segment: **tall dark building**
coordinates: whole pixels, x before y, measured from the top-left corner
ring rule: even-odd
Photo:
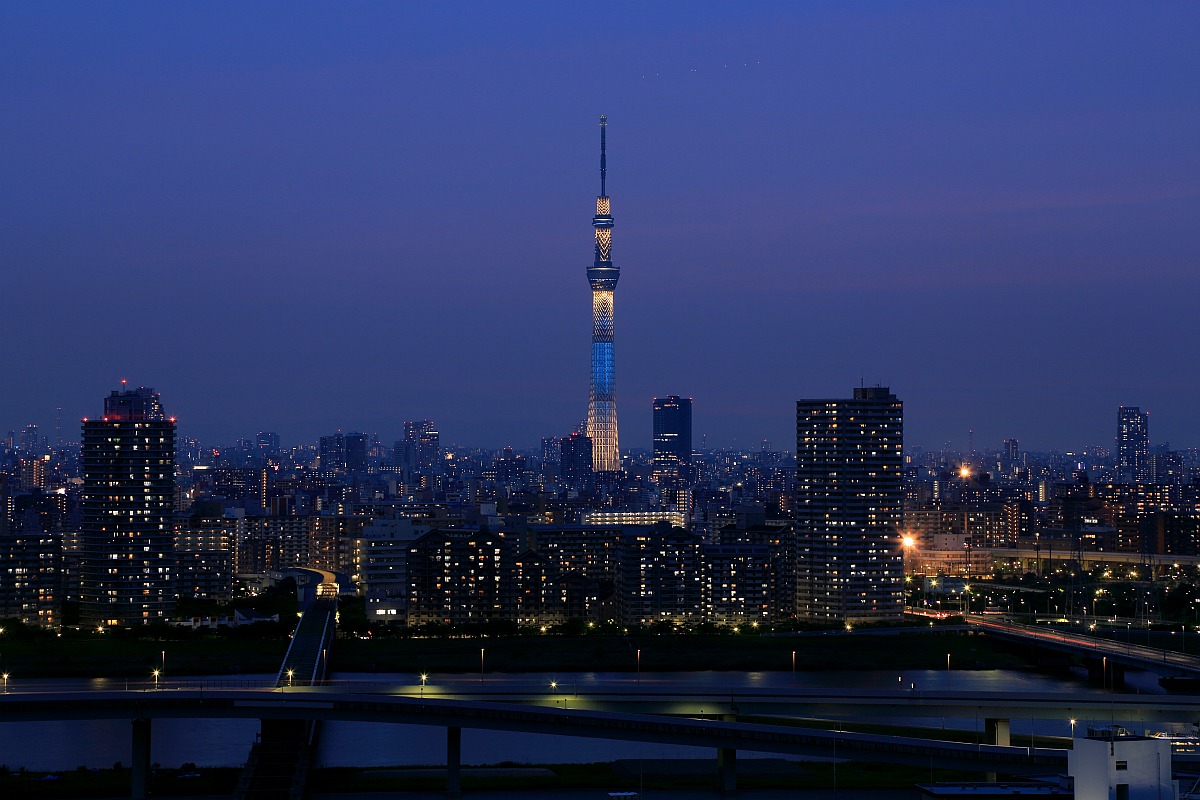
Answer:
[[[367,435],[362,433],[350,433],[345,436],[344,442],[345,446],[345,461],[347,471],[353,473],[366,473],[368,466],[367,451],[368,439]]]
[[[1116,442],[1118,479],[1123,482],[1142,482],[1147,481],[1149,448],[1148,443],[1148,412],[1142,412],[1139,407],[1130,407],[1120,406],[1118,410],[1118,426]]]
[[[803,400],[797,402],[796,573],[796,613],[801,620],[846,622],[897,619],[902,613],[902,552],[899,539],[903,518],[902,451],[904,406],[885,386],[855,389],[853,399]]]
[[[577,489],[587,488],[591,485],[593,478],[593,444],[590,438],[576,431],[569,436],[560,440],[560,472],[563,483],[569,487]]]
[[[692,449],[692,399],[673,396],[653,400],[653,472],[655,480],[661,484],[675,483],[679,480],[684,467],[691,463]]]
[[[319,437],[319,451],[320,469],[322,473],[330,474],[346,470],[345,436],[339,432],[333,435]]]
[[[82,464],[83,478],[80,581],[81,587],[81,620],[90,625],[133,626],[168,617],[174,609],[176,592],[176,567],[173,524],[175,419],[166,417],[157,392],[141,386],[134,390],[114,391],[105,401],[104,415],[99,419],[85,419],[82,428]]]

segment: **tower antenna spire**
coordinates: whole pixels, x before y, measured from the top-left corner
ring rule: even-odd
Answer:
[[[600,160],[601,196],[606,196],[606,138],[607,116],[602,114],[599,119],[600,131]]]

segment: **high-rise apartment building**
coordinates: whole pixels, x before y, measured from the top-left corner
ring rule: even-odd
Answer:
[[[849,622],[896,619],[902,614],[902,553],[899,536],[903,520],[902,451],[903,431],[903,404],[886,386],[855,389],[853,399],[798,400],[797,404],[796,569],[796,612],[800,619],[819,622]]]
[[[1118,410],[1118,425],[1116,442],[1118,479],[1123,482],[1142,482],[1148,479],[1148,412],[1142,412],[1139,407],[1120,406]]]
[[[442,457],[440,442],[440,434],[431,419],[404,423],[406,457],[410,460],[412,469],[419,475],[430,475],[436,473],[440,468]]]
[[[612,230],[614,225],[609,198],[606,193],[606,116],[600,116],[601,143],[600,154],[601,193],[596,200],[596,210],[593,222],[595,233],[594,264],[586,271],[592,291],[592,323],[591,378],[586,435],[591,439],[593,448],[593,469],[597,472],[615,472],[621,469],[618,441],[618,431],[614,383],[615,375],[614,352],[614,294],[621,271],[611,261]]]
[[[678,482],[685,467],[691,463],[692,449],[692,399],[672,395],[665,398],[656,398],[653,402],[653,477],[661,486]]]
[[[113,391],[106,399],[103,417],[83,420],[81,461],[83,474],[80,582],[81,586],[81,620],[90,625],[127,626],[142,624],[168,617],[174,609],[176,592],[176,568],[173,527],[175,419],[165,416],[158,392],[141,386],[134,390]]]

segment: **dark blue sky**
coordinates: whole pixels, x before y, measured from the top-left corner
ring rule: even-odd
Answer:
[[[591,212],[597,187],[597,115],[609,115],[609,186],[615,216],[614,259],[624,272],[617,293],[617,394],[623,446],[648,446],[652,396],[693,395],[697,441],[743,445],[764,438],[791,449],[796,398],[844,396],[861,381],[889,384],[906,403],[907,441],[916,444],[988,445],[1014,435],[1031,449],[1112,443],[1118,403],[1150,409],[1152,441],[1200,446],[1195,318],[1200,258],[1200,3],[758,3],[5,3],[0,6],[0,239],[4,381],[0,425],[53,424],[53,407],[62,405],[69,432],[121,378],[157,387],[184,432],[216,443],[271,428],[293,443],[342,427],[399,436],[403,419],[434,417],[448,442],[525,446],[570,429],[586,412],[590,325]]]

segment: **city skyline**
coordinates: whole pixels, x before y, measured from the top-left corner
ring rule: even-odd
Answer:
[[[626,446],[649,447],[651,399],[669,394],[696,397],[696,436],[718,446],[788,443],[794,399],[837,395],[848,385],[890,384],[906,401],[907,440],[930,448],[1017,439],[1030,451],[1112,444],[1112,408],[1132,404],[1152,412],[1151,442],[1196,447],[1200,433],[1190,402],[1200,381],[1168,344],[1188,341],[1189,300],[1197,294],[1200,112],[1191,96],[1200,61],[1188,38],[1200,11],[1183,3],[997,6],[788,4],[612,6],[613,25],[597,31],[587,9],[545,5],[330,9],[228,8],[229,13],[132,3],[118,9],[10,4],[0,11],[0,96],[7,108],[1,243],[12,306],[2,322],[11,392],[0,398],[0,420],[52,430],[57,406],[68,431],[120,377],[160,389],[190,435],[216,443],[275,429],[290,441],[312,441],[336,429],[397,431],[403,419],[437,418],[447,440],[496,447],[567,434],[582,418],[586,325],[577,308],[582,199],[594,183],[591,121],[601,112],[621,121],[616,190],[622,208],[622,330],[620,402]],[[601,76],[604,92],[578,91]]]
[[[973,453],[983,458],[990,454],[1004,456],[1011,443],[1022,452],[1047,454],[1054,453],[1082,455],[1086,452],[1094,456],[1096,447],[1105,453],[1104,459],[1113,461],[1120,468],[1125,465],[1121,446],[1127,431],[1122,415],[1127,411],[1138,414],[1141,421],[1142,457],[1149,457],[1151,451],[1169,449],[1173,451],[1195,450],[1197,446],[1177,441],[1149,430],[1150,411],[1131,406],[1118,406],[1118,421],[1106,438],[1103,431],[1088,440],[1068,443],[1063,447],[1042,448],[1013,436],[994,442],[975,437],[973,430],[967,430],[961,442],[911,442],[905,451],[932,453],[947,452],[966,457]],[[332,430],[323,430],[314,437],[293,436],[268,423],[254,431],[236,431],[227,438],[207,439],[182,425],[181,435],[199,442],[204,446],[227,447],[266,436],[273,437],[277,447],[309,446],[318,452],[333,437],[378,437],[378,441],[388,447],[394,442],[398,445],[411,440],[413,426],[420,425],[432,430],[434,420],[391,422],[386,426],[367,425],[357,429],[339,424]],[[748,452],[762,449],[765,443],[776,452],[791,452],[792,439],[781,441],[765,438],[743,442],[735,440],[731,443],[710,442],[708,432],[695,435],[693,452],[726,450]],[[504,439],[501,444],[488,444],[463,440],[451,437],[444,443],[449,447],[498,452],[506,448],[535,454],[545,442],[529,442]],[[55,423],[47,425],[34,421],[22,424],[0,424],[0,432],[6,432],[19,441],[29,433],[29,426],[33,426],[51,450],[56,449],[60,432]],[[652,433],[646,442],[626,442],[621,449],[622,454],[635,453],[654,454],[658,438]],[[80,443],[74,432],[79,421],[88,422],[89,416],[78,420],[62,420],[61,444]],[[646,419],[657,420],[663,400],[680,400],[675,395],[664,398],[654,398],[644,411]],[[99,390],[123,391],[132,385],[130,381],[122,380]],[[574,433],[584,435],[585,419]],[[693,398],[685,398],[690,417]],[[1127,478],[1131,480],[1137,475],[1131,470]],[[631,409],[628,416],[634,416],[639,409]]]

